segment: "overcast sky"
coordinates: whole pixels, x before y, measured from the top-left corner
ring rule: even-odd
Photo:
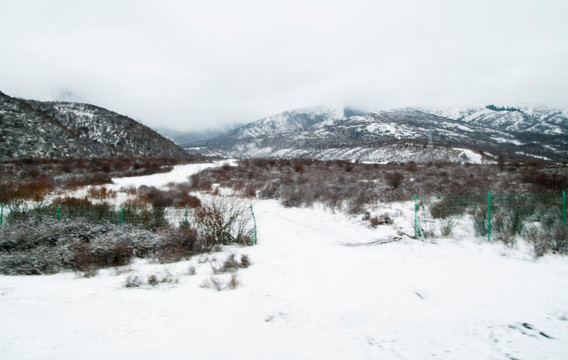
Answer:
[[[0,90],[12,96],[44,100],[64,99],[92,103],[134,118],[152,127],[162,126],[182,130],[199,130],[252,121],[289,109],[318,105],[340,106],[349,105],[368,111],[403,106],[435,106],[538,103],[568,109],[568,0],[344,0],[287,0],[283,1],[225,0],[184,1],[180,0],[142,1],[101,0],[93,1],[65,0],[0,0]]]

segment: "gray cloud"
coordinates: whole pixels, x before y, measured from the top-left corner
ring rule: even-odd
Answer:
[[[100,105],[135,118],[149,125],[188,130],[222,126],[236,122],[248,122],[286,109],[322,104],[334,106],[349,105],[371,110],[406,105],[465,105],[539,103],[568,108],[568,26],[563,16],[568,12],[568,2],[551,0],[405,1],[359,0],[343,1],[291,0],[280,2],[253,1],[109,1],[85,2],[60,0],[32,1],[0,0],[0,49],[0,90],[15,96],[41,99],[72,98]]]

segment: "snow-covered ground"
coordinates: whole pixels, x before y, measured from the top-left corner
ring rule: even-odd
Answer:
[[[565,359],[568,353],[568,258],[550,255],[534,261],[528,247],[511,248],[466,236],[423,242],[408,238],[386,243],[390,239],[398,239],[397,227],[410,233],[410,218],[395,219],[395,225],[371,229],[356,219],[317,208],[282,208],[277,201],[257,201],[253,203],[258,224],[258,245],[251,247],[229,247],[222,252],[196,257],[189,261],[163,265],[139,261],[125,268],[103,270],[90,279],[71,273],[44,276],[18,277],[0,276],[0,359],[350,359]],[[219,263],[232,253],[248,255],[253,265],[237,272],[238,288],[219,290],[202,286],[213,278],[223,283],[229,280],[230,274],[212,275],[212,264]],[[125,288],[126,279],[136,276],[144,280],[151,274],[169,277],[177,282],[138,288]],[[161,174],[169,182],[175,177],[170,174]],[[161,184],[157,179],[148,177],[154,186]],[[137,178],[135,185],[144,184],[144,178]]]

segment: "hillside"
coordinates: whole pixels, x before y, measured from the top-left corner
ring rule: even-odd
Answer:
[[[216,138],[191,144],[187,147],[199,147],[197,151],[210,155],[220,155],[234,157],[314,158],[324,160],[336,159],[381,162],[413,160],[419,162],[442,161],[478,163],[484,160],[494,161],[499,155],[510,158],[532,158],[556,161],[568,161],[568,112],[541,107],[503,108],[490,106],[483,108],[461,108],[445,109],[403,108],[365,113],[351,109],[335,110],[318,107],[285,112],[259,120]]]
[[[70,157],[81,158],[126,157],[142,158],[156,157],[184,157],[188,154],[181,148],[149,128],[127,117],[93,105],[61,102],[43,102],[13,98],[0,92],[0,141],[3,145],[0,149],[0,161],[28,158],[42,158],[57,159]]]

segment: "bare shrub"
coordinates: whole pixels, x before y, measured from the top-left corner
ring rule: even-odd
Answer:
[[[135,275],[131,275],[127,277],[124,286],[127,288],[138,288],[142,286],[143,285],[143,281],[142,280],[139,276]]]
[[[205,250],[200,247],[197,241],[197,231],[192,228],[186,228],[183,226],[177,229],[166,229],[160,234],[163,236],[163,240],[156,251],[156,257],[160,263],[166,263],[178,261],[188,258],[195,254],[203,252]]]
[[[92,206],[92,205],[91,201],[85,198],[79,198],[66,196],[64,197],[59,197],[52,200],[52,204],[55,205],[60,205],[64,207],[88,207]]]
[[[486,236],[488,232],[488,229],[487,208],[485,207],[475,209],[473,213],[474,228],[476,236]]]
[[[551,229],[546,229],[540,226],[530,226],[526,228],[523,234],[524,237],[533,247],[535,257],[540,257],[550,252],[567,255],[568,253],[568,228],[562,224],[558,224]]]
[[[71,244],[71,248],[74,258],[70,264],[72,269],[87,272],[91,272],[95,269],[117,266],[121,266],[129,264],[132,259],[134,251],[132,247],[124,244],[107,240],[94,243],[75,242]]]
[[[155,208],[172,207],[170,206],[179,207],[187,206],[191,208],[199,207],[201,203],[200,199],[190,194],[187,188],[179,186],[167,191],[161,190],[154,187],[140,186],[137,191],[137,202],[143,204],[150,204]]]
[[[568,227],[562,224],[557,224],[552,230],[551,234],[552,236],[552,244],[551,249],[555,252],[561,254],[568,254]]]
[[[248,255],[243,254],[242,256],[241,254],[241,262],[240,266],[243,268],[248,268],[251,264],[251,262]]]
[[[170,284],[177,283],[178,279],[174,278],[172,274],[168,271],[164,271],[166,272],[162,274],[152,274],[148,276],[147,280],[147,284],[153,287],[155,287],[161,284]]]
[[[366,212],[363,218],[364,221],[369,221],[371,227],[375,228],[380,225],[391,225],[393,224],[393,220],[390,216],[390,215],[386,213],[376,216],[376,215],[371,217],[370,213]]]
[[[222,291],[224,287],[222,282],[216,277],[212,276],[208,279],[204,280],[200,286],[200,287],[208,289],[212,288],[218,291]]]
[[[441,235],[446,237],[451,235],[455,226],[456,223],[454,219],[450,217],[446,217],[441,220],[441,226],[440,231],[441,229]]]
[[[237,275],[233,273],[228,280],[226,280],[220,277],[213,275],[208,279],[204,280],[200,286],[200,287],[208,289],[214,289],[218,291],[229,289],[233,289],[237,288],[240,283],[238,280]]]
[[[150,204],[154,207],[165,207],[173,205],[173,200],[168,196],[167,192],[157,189],[156,187],[140,186],[137,192],[139,197],[143,198]]]
[[[390,172],[385,175],[385,179],[386,183],[392,187],[394,189],[396,189],[400,187],[404,178],[404,176],[401,172],[395,171],[397,172]]]
[[[408,171],[415,173],[418,169],[418,167],[416,163],[417,162],[411,161],[407,163],[406,164],[405,169]]]
[[[190,266],[187,271],[187,275],[192,276],[196,274],[196,270],[195,266]]]
[[[239,244],[248,245],[252,245],[252,235],[253,229],[251,225],[251,216],[250,209],[241,201],[224,197],[213,197],[198,208],[194,209],[193,216],[194,220],[193,223],[199,233],[198,240],[202,248],[206,251],[210,251],[217,245]]]
[[[228,287],[231,289],[233,289],[237,288],[240,283],[238,279],[236,274],[231,274],[231,277],[228,283]]]
[[[121,191],[127,194],[132,196],[136,195],[137,191],[137,188],[133,185],[131,185],[125,188],[121,188]]]
[[[236,259],[236,255],[232,252],[225,260],[221,266],[217,267],[211,262],[211,267],[214,273],[217,274],[228,273],[226,272],[234,273],[241,269],[249,267],[251,264],[249,259],[247,255],[242,255],[239,261]]]
[[[468,204],[468,200],[457,201],[455,197],[449,197],[445,196],[439,201],[433,203],[429,208],[431,214],[433,218],[440,219],[445,219],[451,216],[457,216],[462,215],[466,212]]]
[[[293,167],[295,171],[296,172],[301,173],[299,172],[304,172],[304,165],[300,162],[294,162],[293,165]]]
[[[529,167],[524,170],[522,174],[524,181],[535,185],[541,189],[551,189],[559,191],[563,190],[568,188],[568,175],[563,173],[553,172],[546,171],[546,169],[539,169],[540,165],[539,167]]]
[[[103,200],[116,198],[117,194],[116,191],[107,189],[105,186],[98,187],[92,186],[88,188],[87,192],[90,199]]]

